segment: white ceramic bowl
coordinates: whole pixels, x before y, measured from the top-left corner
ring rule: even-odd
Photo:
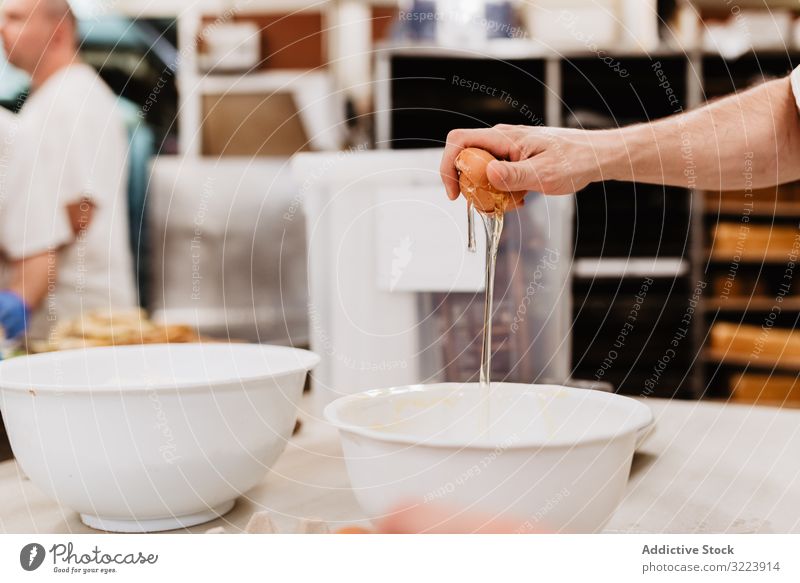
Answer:
[[[22,469],[36,485],[64,505],[80,512],[84,523],[98,529],[125,532],[159,531],[193,525],[216,518],[231,509],[237,496],[257,484],[284,449],[296,421],[298,403],[307,373],[320,359],[314,354],[303,350],[265,345],[207,343],[110,347],[58,352],[17,358],[0,363],[0,406],[14,453]]]
[[[434,504],[457,511],[468,510],[503,517],[519,525],[519,532],[596,532],[604,526],[623,497],[638,436],[653,422],[649,408],[638,401],[610,393],[556,386],[493,383],[490,399],[477,384],[454,383],[410,386],[370,391],[338,399],[326,408],[325,417],[340,430],[343,449],[352,486],[363,509],[374,519],[407,505]]]

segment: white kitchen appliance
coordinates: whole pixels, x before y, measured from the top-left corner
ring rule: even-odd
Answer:
[[[291,176],[288,157],[214,158],[158,156],[153,162],[148,197],[151,241],[153,285],[148,303],[154,320],[190,324],[206,336],[301,346],[307,343],[307,296],[304,223],[297,200],[298,186]]]

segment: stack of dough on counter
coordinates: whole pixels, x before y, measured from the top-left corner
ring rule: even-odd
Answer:
[[[29,347],[32,352],[44,352],[98,346],[105,346],[139,344],[176,343],[198,342],[202,339],[191,326],[158,324],[149,320],[145,311],[140,309],[120,311],[88,311],[78,317],[60,322],[47,340],[31,342]]]

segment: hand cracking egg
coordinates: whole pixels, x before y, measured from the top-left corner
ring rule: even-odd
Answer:
[[[501,191],[495,188],[488,179],[487,172],[488,163],[497,160],[492,154],[485,150],[478,148],[470,147],[461,151],[456,159],[455,164],[459,174],[459,183],[461,192],[479,212],[486,214],[493,214],[506,212],[522,206],[526,192],[519,192]]]

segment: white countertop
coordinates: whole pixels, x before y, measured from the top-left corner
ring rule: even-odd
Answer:
[[[656,417],[655,429],[636,453],[627,494],[608,527],[607,532],[661,532],[800,533],[800,410],[687,401],[648,400]],[[332,530],[363,522],[364,518],[350,488],[336,432],[325,424],[306,419],[301,430],[261,484],[240,498],[231,513],[213,522],[176,532],[202,532],[221,525],[229,532],[241,532],[254,512],[269,510],[279,531],[292,533],[299,519],[323,519]],[[0,533],[75,533],[96,532],[81,523],[77,514],[46,498],[32,483],[21,475],[14,461],[0,462]]]

